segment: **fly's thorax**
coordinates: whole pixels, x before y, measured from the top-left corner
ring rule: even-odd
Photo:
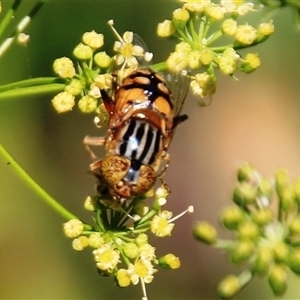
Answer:
[[[132,117],[143,118],[149,122],[152,122],[156,126],[163,129],[163,127],[172,128],[172,122],[174,115],[173,110],[173,106],[171,102],[171,93],[165,84],[163,78],[156,73],[146,69],[142,69],[134,72],[123,80],[121,85],[116,92],[114,97],[115,101],[115,114],[111,116],[111,124],[116,126]]]

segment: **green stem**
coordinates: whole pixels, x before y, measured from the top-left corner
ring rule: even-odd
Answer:
[[[24,182],[42,198],[45,203],[46,203],[63,217],[64,219],[69,220],[74,219],[78,219],[77,217],[70,212],[59,203],[53,198],[33,180],[21,167],[10,154],[6,151],[4,147],[0,144],[0,156],[2,157],[9,167],[11,167]],[[85,230],[92,230],[93,228],[89,225],[85,224],[84,227]]]
[[[23,0],[15,0],[15,1],[12,6],[7,12],[0,24],[0,37],[1,37],[7,26],[13,17],[16,11],[20,5],[22,1]]]
[[[151,68],[155,71],[159,72],[166,71],[167,69],[167,65],[165,61],[162,62],[158,63],[157,63],[153,65],[151,65]]]
[[[0,85],[0,92],[7,91],[14,89],[18,89],[31,86],[44,85],[58,83],[64,83],[66,82],[62,79],[58,77],[39,77],[35,78],[32,78],[15,82],[3,85]]]
[[[0,100],[5,100],[9,98],[14,98],[24,96],[32,96],[51,93],[55,93],[60,92],[64,90],[65,84],[59,83],[54,83],[52,84],[40,85],[21,88],[17,89],[17,88],[11,90],[7,90],[2,92],[0,90]]]
[[[42,1],[39,1],[33,8],[28,15],[23,18],[22,19],[18,24],[15,29],[11,34],[0,46],[0,56],[9,48],[12,43],[17,37],[27,26],[36,13],[38,12],[43,5],[45,1],[46,0]],[[14,3],[12,7],[8,13],[8,15],[12,18],[16,10],[22,1],[19,0]],[[10,19],[4,20],[3,21],[5,20],[5,22],[3,30],[5,29],[8,24],[10,20]],[[3,22],[2,21],[0,25],[1,26]]]

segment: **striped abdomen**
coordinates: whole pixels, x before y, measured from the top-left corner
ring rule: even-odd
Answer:
[[[139,169],[139,165],[151,165],[155,162],[157,154],[158,154],[161,148],[162,142],[161,143],[162,137],[160,130],[152,126],[148,123],[144,121],[131,118],[120,130],[118,134],[118,145],[117,154],[125,157],[131,160],[135,165],[134,169]]]

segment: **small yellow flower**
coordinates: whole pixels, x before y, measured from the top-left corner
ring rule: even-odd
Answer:
[[[188,65],[188,55],[184,52],[176,52],[178,51],[171,53],[167,60],[167,65],[168,69],[174,72],[179,72],[185,69]]]
[[[79,100],[78,105],[80,110],[85,113],[90,113],[95,111],[97,107],[97,99],[89,95],[85,95]]]
[[[235,20],[231,19],[226,19],[222,24],[222,32],[227,35],[231,36],[235,35],[237,28],[237,22]]]
[[[108,73],[104,74],[101,74],[97,76],[94,80],[95,83],[97,87],[99,87],[100,90],[105,89],[110,89],[112,87],[112,83],[113,79],[112,75]]]
[[[178,29],[183,29],[185,26],[190,17],[190,15],[189,13],[186,9],[182,8],[177,8],[173,13],[172,22],[175,28]]]
[[[70,238],[75,238],[79,236],[82,232],[84,227],[82,222],[80,220],[76,219],[73,219],[69,221],[68,222],[63,224],[63,229],[66,236]]]
[[[260,33],[267,36],[273,34],[275,29],[274,30],[274,25],[272,19],[270,22],[266,23],[264,23],[260,24],[259,28],[258,29],[259,33]]]
[[[217,238],[217,232],[215,228],[210,224],[206,222],[202,221],[203,222],[198,222],[194,228],[193,233],[194,237],[199,240],[207,244],[213,244],[216,242]]]
[[[82,60],[86,60],[91,58],[93,54],[93,52],[92,48],[88,46],[83,44],[84,43],[79,43],[81,44],[77,45],[73,51],[74,56],[79,59]]]
[[[120,261],[120,252],[114,248],[111,244],[104,244],[99,248],[93,251],[94,257],[97,263],[97,267],[101,270],[105,271],[112,272]]]
[[[173,254],[170,253],[160,258],[159,259],[158,261],[161,266],[165,268],[174,269],[178,269],[181,265],[181,263],[178,257],[177,257]]]
[[[96,209],[96,199],[90,196],[87,196],[87,197],[84,202],[84,208],[89,211],[95,211]]]
[[[208,65],[211,64],[211,63],[213,59],[213,52],[212,50],[208,48],[204,48],[201,52],[200,60],[204,65]]]
[[[189,11],[189,12],[200,13],[204,11],[205,6],[209,5],[210,4],[210,0],[206,1],[192,1],[188,2],[183,5],[183,8]]]
[[[101,68],[108,68],[110,65],[112,60],[110,56],[107,55],[105,51],[101,51],[103,52],[97,52],[99,53],[95,54],[94,59],[95,63]]]
[[[244,61],[241,66],[244,72],[249,73],[253,71],[259,67],[261,63],[260,59],[257,53],[248,53],[244,59]]]
[[[161,237],[170,236],[175,224],[169,223],[169,220],[172,216],[172,212],[165,210],[156,215],[155,215],[151,222],[151,231],[157,236]]]
[[[207,16],[214,20],[220,20],[224,18],[224,12],[225,12],[224,8],[217,4],[210,4],[210,5],[205,7],[205,12]]]
[[[71,94],[67,92],[64,91],[56,95],[51,101],[55,109],[58,113],[61,113],[66,112],[72,110],[72,109],[75,104],[75,97]]]
[[[237,28],[235,35],[236,41],[244,45],[251,45],[255,40],[257,36],[257,30],[251,26],[249,25],[239,25]]]
[[[67,57],[61,57],[63,58],[56,59],[53,64],[53,68],[55,73],[62,78],[72,78],[76,73],[72,60]]]
[[[75,96],[79,95],[82,91],[83,89],[83,85],[81,81],[77,79],[72,79],[70,83],[69,84],[65,86],[65,91]]]
[[[131,281],[130,280],[130,276],[128,272],[128,270],[124,269],[119,269],[117,272],[116,276],[118,283],[119,286],[121,287],[125,287],[129,286]]]
[[[158,24],[157,31],[158,36],[163,37],[168,37],[172,35],[174,33],[175,29],[173,25],[171,20],[166,20],[161,23]]]
[[[85,44],[93,49],[97,49],[103,46],[104,42],[104,38],[103,34],[99,34],[97,33],[93,30],[94,31],[84,33],[83,37],[83,41]]]
[[[227,48],[223,53],[223,54],[218,57],[218,64],[221,71],[225,74],[233,74],[236,69],[236,63],[239,57],[239,56],[233,48]]]
[[[200,59],[201,57],[201,51],[197,50],[192,50],[192,51],[188,53],[188,64],[191,69],[196,69],[200,67],[201,67],[202,64]]]
[[[214,94],[216,90],[216,80],[210,75],[206,72],[204,72],[195,75],[194,80],[192,80],[190,85],[194,94],[204,98],[204,97]]]
[[[150,261],[154,259],[155,257],[155,248],[150,245],[151,244],[145,243],[139,246],[141,247],[139,249],[140,253],[140,257],[150,260]]]
[[[81,251],[89,245],[89,241],[88,237],[84,236],[81,236],[73,240],[72,245],[73,249],[77,251]]]
[[[140,201],[136,203],[135,202],[134,209],[135,213],[142,217],[143,216],[147,214],[149,210],[149,206],[144,202],[146,201]]]
[[[133,242],[129,242],[125,244],[123,248],[124,255],[126,255],[129,259],[133,259],[137,258],[140,253],[139,247],[134,243]]]
[[[104,239],[99,232],[95,232],[95,233],[90,234],[89,239],[89,246],[93,247],[91,248],[96,248],[96,249],[101,247],[101,246],[105,244],[105,240]]]
[[[144,259],[139,259],[135,261],[134,265],[132,264],[129,265],[128,272],[130,274],[130,278],[131,282],[135,285],[139,283],[140,278],[146,283],[151,283],[154,277],[153,274],[156,270],[154,269],[152,264],[151,261]]]

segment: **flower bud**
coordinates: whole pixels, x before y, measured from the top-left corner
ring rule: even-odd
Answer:
[[[261,275],[268,273],[270,267],[273,261],[273,253],[271,249],[266,249],[266,248],[260,250],[256,259],[253,265],[253,266],[252,270],[257,273]]]
[[[79,100],[78,105],[80,110],[85,113],[90,113],[95,111],[97,107],[97,99],[89,95],[85,95]]]
[[[270,22],[266,23],[262,23],[259,25],[258,32],[258,39],[262,39],[264,36],[268,36],[274,33],[274,27],[272,19]]]
[[[290,180],[289,178],[289,174],[287,170],[283,169],[280,169],[276,172],[275,177],[275,182],[277,193],[280,194],[284,188],[288,185]]]
[[[144,233],[140,233],[142,234],[139,234],[135,240],[135,243],[139,246],[141,246],[148,243],[148,236]]]
[[[72,110],[72,109],[75,104],[75,97],[71,94],[65,91],[56,95],[51,101],[53,106],[58,113],[63,113]]]
[[[213,52],[212,50],[208,48],[204,48],[201,52],[200,60],[204,65],[208,65],[211,64],[211,63],[213,59]]]
[[[273,291],[276,296],[280,296],[284,294],[287,288],[287,275],[285,270],[283,266],[279,265],[275,265],[272,269],[269,274],[269,279],[268,277],[269,283]]]
[[[238,235],[240,240],[249,240],[253,241],[257,240],[260,235],[260,230],[258,226],[254,223],[250,222],[245,222],[241,224],[240,224],[238,228]]]
[[[238,174],[237,175],[238,181],[242,182],[243,181],[251,181],[254,176],[256,176],[257,171],[256,170],[253,166],[248,163],[243,163],[238,170]]]
[[[175,256],[176,255],[170,253],[158,259],[158,262],[161,267],[168,269],[177,269],[179,268],[181,264],[179,258]]]
[[[198,240],[209,245],[210,245],[214,244],[217,240],[217,232],[215,228],[207,222],[201,221],[202,222],[198,222],[194,228],[193,233],[194,237]]]
[[[55,59],[53,66],[54,72],[62,78],[72,78],[76,73],[73,63],[68,57],[63,57],[61,58]]]
[[[172,35],[174,33],[175,29],[171,20],[166,20],[161,23],[158,24],[157,31],[158,36],[163,37],[168,37]]]
[[[279,263],[286,262],[288,258],[289,250],[288,246],[283,242],[278,242],[274,245],[273,250],[274,260]]]
[[[253,222],[260,226],[264,226],[271,222],[273,215],[272,210],[267,208],[268,209],[260,209],[252,213],[251,215]]]
[[[107,55],[105,51],[103,51],[95,54],[94,59],[95,63],[101,68],[108,68],[110,65],[112,61],[111,57],[108,55]]]
[[[81,236],[73,240],[72,245],[73,249],[77,251],[81,251],[89,245],[89,244],[88,240],[89,241],[88,237],[84,236]]]
[[[69,84],[65,86],[65,91],[69,93],[74,96],[75,96],[79,95],[82,91],[84,86],[83,85],[81,81],[77,79],[72,79],[70,83]]]
[[[258,54],[250,53],[248,53],[245,58],[243,63],[241,65],[242,70],[246,73],[250,73],[257,69],[260,66],[261,62],[259,57]]]
[[[96,199],[92,197],[89,196],[85,199],[84,204],[84,208],[89,211],[95,211],[96,209]]]
[[[244,206],[248,205],[253,204],[256,200],[257,195],[256,190],[252,185],[246,182],[242,182],[237,185],[233,192],[233,200],[236,204],[240,206]]]
[[[77,219],[73,219],[63,224],[63,229],[66,236],[70,238],[74,238],[79,236],[82,232],[84,227],[83,223],[79,220]]]
[[[220,215],[221,221],[224,225],[224,226],[230,230],[236,230],[240,223],[241,224],[245,219],[245,212],[237,206],[231,206],[229,207],[224,209]]]
[[[81,43],[78,45],[77,45],[73,51],[74,56],[79,59],[82,60],[86,60],[91,58],[93,54],[93,52],[92,48],[88,46]]]
[[[234,275],[229,275],[223,279],[218,286],[217,291],[219,297],[223,299],[228,299],[232,297],[241,289],[241,285],[238,277]]]
[[[227,35],[231,36],[235,35],[237,28],[237,22],[235,20],[231,19],[226,19],[222,24],[222,32]]]
[[[84,33],[83,37],[83,41],[85,44],[93,49],[96,49],[102,47],[104,43],[104,38],[103,34],[98,34],[93,30],[94,31]]]
[[[300,235],[300,215],[297,215],[291,222],[289,225],[289,230],[291,234],[293,234]]]
[[[135,243],[129,242],[124,245],[123,250],[124,254],[130,259],[134,259],[138,257],[140,250],[139,252],[139,248]]]
[[[289,265],[292,271],[296,273],[298,275],[300,275],[300,249],[298,248],[299,249],[294,249],[291,253],[289,257]]]
[[[267,178],[263,177],[260,181],[259,183],[258,190],[259,195],[264,196],[268,198],[270,198],[272,196],[273,190],[273,185],[271,181]]]
[[[246,260],[251,257],[251,256],[254,252],[254,245],[251,241],[247,240],[245,241],[240,241],[237,245],[236,247],[231,254],[231,259],[233,263],[240,263]]]
[[[211,4],[211,5],[205,7],[205,14],[213,20],[220,20],[224,18],[224,12],[221,6],[214,4],[216,5]]]
[[[283,187],[281,191],[279,194],[280,204],[280,208],[286,211],[290,210],[295,202],[295,196],[294,189],[292,185],[289,185],[284,188]]]
[[[249,45],[250,45],[256,40],[257,36],[257,30],[251,26],[249,25],[239,25],[237,28],[237,29],[235,34],[236,44]]]
[[[105,244],[105,240],[104,239],[99,232],[95,232],[95,233],[90,234],[89,239],[89,246],[93,247],[91,248],[96,248],[96,249],[101,247],[101,246]]]
[[[185,26],[190,17],[190,16],[189,12],[185,9],[181,8],[177,8],[173,13],[172,23],[176,29],[183,29]]]
[[[116,276],[117,280],[117,284],[121,287],[125,287],[129,286],[131,282],[130,277],[130,276],[127,270],[123,269],[119,269],[117,272]]]
[[[188,64],[191,69],[196,69],[201,67],[201,60],[200,62],[201,52],[198,50],[193,50],[188,53]]]

